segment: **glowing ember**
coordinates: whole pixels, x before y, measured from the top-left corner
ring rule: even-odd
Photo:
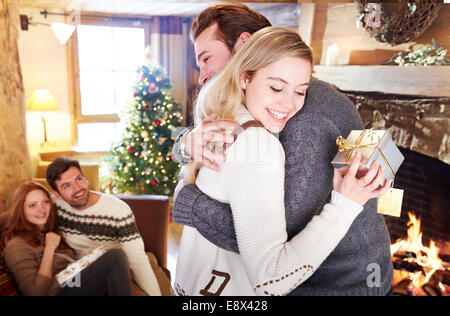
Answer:
[[[430,241],[430,246],[428,247],[424,246],[422,242],[422,233],[420,229],[420,219],[410,212],[409,214],[408,231],[408,238],[405,240],[398,240],[395,244],[391,245],[391,256],[401,253],[405,254],[414,254],[402,260],[420,265],[423,271],[414,272],[400,271],[396,270],[394,276],[394,286],[406,278],[411,280],[409,288],[410,292],[414,295],[421,295],[425,294],[421,289],[422,286],[429,282],[434,273],[438,270],[445,270],[444,263],[439,257],[439,249],[433,240]],[[446,286],[439,282],[439,287],[444,295],[446,294]]]

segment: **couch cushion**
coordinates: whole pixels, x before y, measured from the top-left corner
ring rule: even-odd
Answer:
[[[18,291],[12,280],[7,272],[6,268],[3,264],[3,260],[0,259],[0,296],[19,296]]]
[[[146,252],[151,252],[155,255],[160,266],[166,267],[167,255],[167,240],[169,217],[169,202],[167,196],[149,195],[115,195],[115,196],[128,204],[133,211],[139,231],[144,241]]]
[[[158,263],[156,258],[154,254],[150,252],[146,252],[148,257],[152,268],[158,281],[162,296],[173,296],[173,293],[170,280],[170,272],[166,269],[161,267]],[[131,284],[132,296],[148,296],[146,292],[141,289],[133,279]]]
[[[14,283],[7,272],[7,269],[2,259],[2,252],[1,254],[2,249],[0,249],[0,296],[16,296],[18,295],[18,291]],[[0,236],[2,233],[8,217],[9,213],[1,213],[0,216]]]

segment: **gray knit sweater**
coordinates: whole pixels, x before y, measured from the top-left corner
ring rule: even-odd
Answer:
[[[290,239],[303,229],[313,216],[317,214],[330,199],[333,171],[331,161],[337,151],[336,138],[340,135],[346,137],[352,129],[362,129],[363,125],[355,106],[344,96],[326,83],[313,79],[308,90],[304,106],[287,124],[280,137],[286,155],[285,198],[287,233]],[[365,206],[363,211],[356,219],[346,235],[335,249],[310,278],[294,290],[290,295],[386,295],[391,288],[393,273],[390,255],[390,240],[383,216],[376,213],[377,204],[375,200],[370,200]],[[238,253],[238,249],[230,206],[209,198],[194,185],[187,185],[180,192],[175,202],[172,216],[176,222],[194,227],[207,239],[220,247]],[[176,149],[173,154],[178,159]]]

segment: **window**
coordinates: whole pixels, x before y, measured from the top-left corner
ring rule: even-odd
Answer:
[[[120,137],[120,115],[124,107],[132,96],[132,88],[136,79],[136,69],[144,63],[145,46],[148,44],[146,38],[148,38],[145,26],[140,23],[136,26],[131,24],[122,25],[94,25],[86,24],[78,25],[74,48],[74,67],[75,77],[77,81],[75,85],[75,101],[76,133],[79,148],[84,150],[107,151],[112,143]]]

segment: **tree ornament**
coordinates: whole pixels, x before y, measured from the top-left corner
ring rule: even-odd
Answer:
[[[153,82],[149,84],[149,88],[148,91],[152,94],[154,94],[158,92],[159,90],[159,89],[154,82]]]

